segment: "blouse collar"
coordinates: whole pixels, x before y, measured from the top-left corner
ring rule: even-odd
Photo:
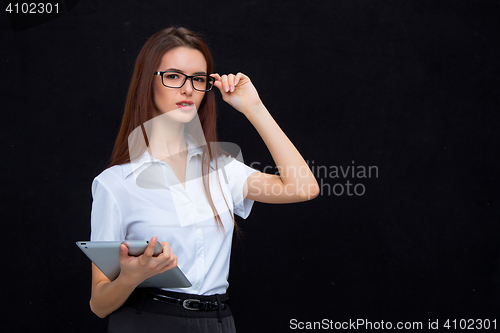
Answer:
[[[146,151],[144,151],[140,158],[134,160],[128,163],[122,164],[123,177],[126,178],[137,171],[141,172],[148,166],[153,163],[164,163],[163,161],[155,158]],[[186,134],[185,139],[188,151],[187,158],[188,163],[192,156],[201,155],[203,152],[202,147],[196,144],[196,143],[190,134]]]

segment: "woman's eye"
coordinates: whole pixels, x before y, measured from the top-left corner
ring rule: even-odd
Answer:
[[[204,77],[194,77],[194,79],[195,81],[203,83],[206,82],[206,78]]]
[[[179,79],[179,75],[177,74],[167,74],[166,73],[165,78],[170,79]]]

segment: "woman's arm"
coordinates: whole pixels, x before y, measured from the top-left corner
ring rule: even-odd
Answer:
[[[112,282],[92,263],[92,292],[90,302],[90,308],[99,318],[104,318],[124,304],[127,299],[135,288],[137,286],[125,282],[120,276]]]
[[[177,256],[175,255],[167,242],[160,242],[163,246],[163,252],[156,257],[153,256],[155,247],[158,239],[154,236],[150,241],[143,255],[138,257],[128,256],[128,249],[123,243],[120,247],[119,261],[121,270],[119,275],[115,280],[111,281],[92,263],[92,292],[90,302],[91,310],[99,317],[103,318],[123,305],[134,289],[147,278],[164,272],[177,266]]]
[[[246,116],[258,132],[269,150],[279,172],[280,176],[258,172],[249,176],[245,185],[245,197],[256,201],[270,203],[289,203],[309,200],[315,198],[319,193],[319,186],[309,167],[295,147],[272,117],[261,101],[255,88],[248,77],[241,73],[236,75],[230,74],[221,76],[217,74],[211,74],[216,79],[215,86],[219,88],[224,100]]]

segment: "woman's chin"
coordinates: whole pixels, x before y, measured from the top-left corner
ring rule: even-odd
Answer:
[[[184,109],[180,108],[176,109],[163,113],[156,114],[159,116],[163,116],[171,121],[173,121],[181,123],[188,123],[193,120],[193,118],[197,115],[197,111],[195,107],[194,107],[190,109]]]

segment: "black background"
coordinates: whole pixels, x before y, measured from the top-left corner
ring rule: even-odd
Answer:
[[[291,318],[301,321],[365,319],[378,322],[419,321],[439,320],[441,327],[446,319],[495,319],[500,308],[499,201],[500,13],[500,1],[359,1],[96,1],[65,1],[62,14],[44,23],[45,18],[27,14],[9,17],[2,7],[0,62],[1,83],[2,227],[1,319],[4,332],[104,332],[107,323],[91,313],[88,304],[90,293],[90,262],[73,243],[90,238],[91,180],[106,167],[117,132],[136,55],[147,39],[158,30],[176,24],[205,34],[219,73],[244,72],[250,76],[270,112],[307,161],[316,166],[377,166],[379,175],[370,178],[317,176],[323,191],[315,200],[299,204],[271,205],[256,203],[248,220],[238,220],[246,236],[233,244],[229,291],[238,332],[288,332]],[[245,161],[260,169],[273,164],[270,154],[249,122],[219,98],[219,139],[239,144]],[[348,182],[365,186],[364,195],[334,194],[332,188]]]

